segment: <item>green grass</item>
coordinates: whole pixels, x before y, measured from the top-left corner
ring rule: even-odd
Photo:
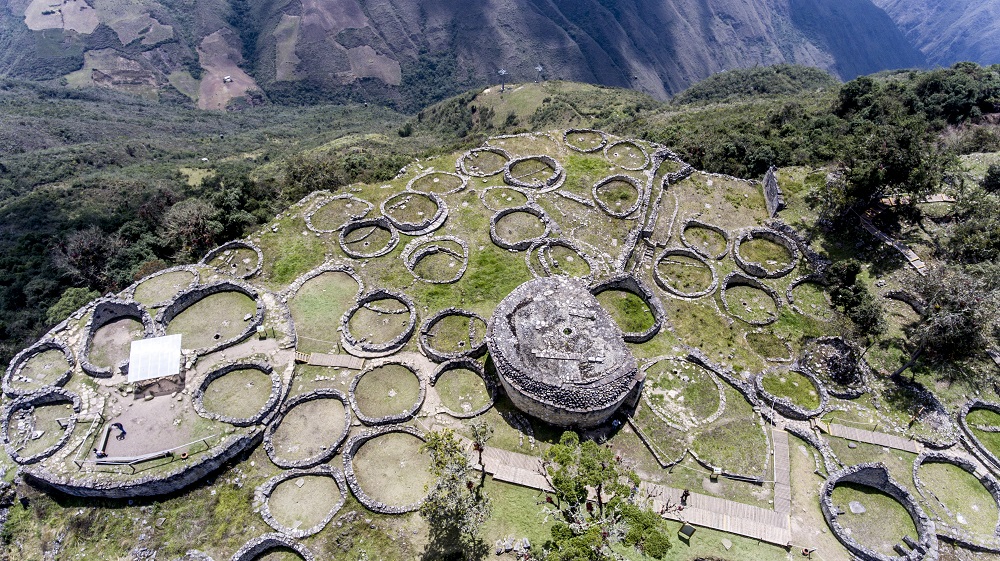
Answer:
[[[340,492],[336,481],[332,477],[312,475],[293,478],[280,483],[274,490],[268,502],[271,513],[280,524],[290,528],[307,529],[320,523],[340,497]]]
[[[834,489],[832,499],[835,506],[846,512],[838,517],[838,521],[846,528],[851,529],[851,536],[861,544],[889,556],[894,556],[893,545],[901,543],[904,534],[916,539],[917,535],[914,523],[904,508],[891,497],[873,488],[844,482]],[[867,511],[862,514],[853,514],[849,508],[849,502],[858,501]]]
[[[289,302],[289,306],[298,336],[297,349],[303,352],[329,352],[337,348],[339,337],[336,333],[341,317],[354,303],[359,287],[358,283],[349,275],[341,272],[327,272],[307,281]]]
[[[194,275],[187,271],[173,271],[148,280],[143,282],[136,287],[134,297],[136,301],[147,306],[168,300],[174,295],[189,286],[194,279]]]
[[[791,358],[789,355],[789,349],[786,345],[785,341],[772,332],[764,331],[766,332],[748,332],[746,335],[746,340],[751,349],[762,357],[769,359],[779,359]]]
[[[684,235],[690,244],[701,249],[707,254],[714,257],[726,250],[728,243],[723,235],[713,230],[694,225],[685,229]]]
[[[430,455],[420,451],[422,442],[414,436],[403,433],[390,433],[365,442],[355,455],[353,462],[355,473],[360,487],[374,499],[388,504],[401,506],[414,503],[426,496],[426,486],[433,482],[430,472]]]
[[[213,381],[205,390],[203,403],[204,407],[210,412],[234,418],[251,418],[267,403],[271,393],[271,381],[268,375],[256,369],[242,369],[233,371]]]
[[[244,294],[230,291],[213,294],[198,301],[177,315],[167,326],[167,335],[183,334],[182,345],[187,349],[195,349],[209,347],[237,336],[245,329],[246,323],[243,318],[248,314],[255,314],[256,303]]]
[[[302,235],[300,231],[297,236],[290,239],[270,238],[262,238],[262,248],[266,255],[273,255],[272,260],[265,262],[271,266],[265,266],[265,275],[274,285],[286,285],[296,278],[321,264],[324,259],[326,248],[324,243],[312,235]]]
[[[703,368],[684,360],[662,360],[646,370],[647,380],[645,393],[657,408],[668,413],[676,409],[685,413],[695,420],[703,420],[717,411],[720,405],[719,393],[711,374]]]
[[[588,276],[592,273],[590,266],[585,259],[572,249],[565,247],[556,245],[550,246],[543,252],[546,256],[550,264],[551,271],[555,274],[564,274],[580,278]]]
[[[772,318],[777,318],[778,311],[775,302],[766,292],[754,287],[743,285],[735,285],[728,288],[722,297],[728,302],[731,313],[737,317],[749,321],[766,321]]]
[[[482,527],[482,534],[490,545],[496,540],[511,537],[527,537],[533,546],[541,544],[550,537],[551,520],[546,520],[542,512],[546,494],[539,491],[494,480],[492,477],[488,477],[484,486],[485,494],[492,500],[494,505],[503,505],[503,508],[494,508],[493,514]]]
[[[428,338],[433,349],[443,352],[456,352],[469,349],[475,343],[479,343],[485,335],[486,326],[483,321],[465,316],[451,315],[443,318],[436,322],[428,334]],[[477,336],[475,341],[470,341],[470,324],[474,324],[474,330]]]
[[[926,491],[933,494],[933,498],[927,497],[931,508],[947,520],[949,525],[969,531],[983,539],[993,538],[1000,514],[995,499],[976,477],[955,465],[943,463],[923,463],[917,471]]]
[[[763,476],[768,465],[769,445],[760,418],[741,394],[730,388],[725,388],[727,404],[726,410],[720,419],[714,422],[696,435],[691,447],[702,459],[733,473],[756,476]]]
[[[444,405],[453,412],[466,413],[477,410],[486,405],[490,402],[490,395],[482,378],[474,372],[464,369],[454,369],[446,372],[436,382],[435,387]]]
[[[401,413],[410,409],[417,401],[419,394],[419,381],[414,373],[404,366],[396,364],[390,364],[378,367],[363,375],[356,386],[355,393],[358,406],[361,412],[370,417],[381,417]]]
[[[670,286],[682,292],[690,294],[700,292],[709,288],[713,278],[711,270],[703,263],[695,259],[679,255],[673,255],[662,260],[657,265],[661,275]]]
[[[16,388],[28,388],[51,384],[60,375],[70,368],[70,364],[66,360],[65,356],[61,350],[52,349],[34,355],[24,363],[19,376],[31,379],[31,382],[24,382],[11,378],[11,385]]]
[[[808,410],[813,410],[819,407],[820,403],[819,395],[816,387],[809,378],[795,371],[782,371],[784,372],[766,374],[761,381],[764,390],[775,396],[787,398],[795,404]]]
[[[608,311],[612,318],[624,332],[642,332],[652,327],[655,323],[655,319],[650,309],[640,297],[630,292],[615,290],[607,290],[597,295],[598,300],[603,308]]]

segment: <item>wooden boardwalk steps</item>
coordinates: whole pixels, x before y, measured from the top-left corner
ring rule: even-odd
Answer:
[[[327,354],[314,352],[308,355],[305,361],[307,364],[317,366],[346,368],[356,370],[364,369],[365,359],[346,354]],[[297,352],[296,355],[297,360],[302,353]]]
[[[782,546],[787,546],[791,539],[788,515],[763,508],[696,493],[690,493],[685,507],[679,511],[674,508],[680,504],[681,490],[649,483],[642,483],[641,488],[653,497],[654,510],[659,511],[669,503],[672,508],[662,514],[665,518],[685,522],[690,524],[728,532]]]
[[[790,461],[788,435],[784,430],[772,429],[773,449],[774,491],[774,512],[788,516],[791,511]]]
[[[895,240],[874,226],[874,225],[868,217],[861,217],[861,223],[863,228],[888,245],[892,246],[903,255],[911,266],[921,275],[926,275],[926,265],[913,251],[903,244]]]
[[[882,433],[831,423],[829,427],[830,434],[833,436],[870,444],[876,445],[918,454],[922,451],[922,447],[919,442],[899,436]]]

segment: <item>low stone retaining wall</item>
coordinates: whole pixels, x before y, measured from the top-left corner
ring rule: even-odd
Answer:
[[[598,207],[607,214],[615,218],[624,219],[636,212],[639,208],[643,199],[643,187],[639,185],[638,181],[631,177],[623,174],[616,174],[604,178],[596,182],[592,188],[592,196]],[[614,181],[619,181],[627,183],[631,185],[635,188],[637,196],[634,204],[624,210],[617,210],[610,207],[599,195],[599,189],[605,185]]]
[[[201,482],[239,454],[256,446],[261,440],[262,430],[249,430],[245,433],[231,436],[199,458],[184,460],[179,467],[159,475],[146,475],[127,480],[117,477],[83,476],[75,479],[62,475],[57,475],[38,466],[23,467],[21,472],[29,483],[73,496],[118,499],[161,496],[176,493],[194,484]]]
[[[718,276],[714,268],[703,256],[692,249],[684,248],[668,248],[662,252],[655,262],[653,268],[653,276],[654,280],[659,287],[665,291],[675,296],[683,299],[692,300],[704,297],[713,293],[718,286],[719,281]],[[671,285],[661,272],[659,266],[663,260],[672,256],[677,256],[690,258],[704,265],[711,272],[712,278],[711,284],[707,288],[697,292],[687,293],[680,290]]]
[[[961,433],[961,438],[967,449],[988,467],[996,473],[1000,473],[1000,459],[984,445],[972,431],[967,419],[968,414],[974,409],[983,409],[1000,415],[1000,404],[979,399],[973,399],[964,405],[957,413],[957,420]]]
[[[114,374],[111,368],[97,366],[90,363],[89,356],[95,333],[103,327],[117,320],[128,318],[134,319],[142,323],[145,338],[154,336],[155,328],[152,319],[147,311],[138,302],[121,300],[114,298],[102,298],[93,303],[92,314],[84,329],[85,335],[80,353],[80,365],[84,372],[93,377],[100,378],[109,378]],[[127,372],[128,366],[128,359],[115,366],[121,371]]]
[[[502,172],[504,168],[499,169],[491,173],[482,172],[482,171],[469,169],[467,160],[475,154],[485,152],[489,152],[497,154],[506,159],[508,163],[511,159],[510,153],[503,149],[498,147],[486,146],[487,147],[476,148],[465,152],[458,160],[456,164],[456,171],[463,175],[473,177],[488,177],[496,174]],[[408,183],[407,188],[412,188]]]
[[[343,346],[353,355],[367,358],[375,358],[391,354],[402,348],[412,336],[415,328],[417,316],[414,303],[407,295],[378,288],[359,298],[354,306],[345,312],[340,321],[340,329]],[[350,329],[350,320],[357,311],[368,304],[383,299],[393,299],[398,301],[406,307],[409,314],[408,324],[404,331],[391,340],[381,344],[373,344],[363,338],[359,339],[354,336]]]
[[[646,304],[654,318],[654,325],[642,332],[623,332],[623,337],[626,342],[633,343],[643,343],[652,339],[663,327],[667,320],[667,315],[662,303],[650,287],[633,274],[625,273],[613,277],[590,288],[590,292],[595,296],[610,290],[618,290],[631,293],[639,297]]]
[[[820,494],[820,504],[824,517],[833,533],[852,555],[865,561],[917,561],[921,559],[936,560],[938,556],[938,544],[934,526],[930,519],[923,511],[913,496],[891,477],[886,467],[880,463],[861,463],[832,474],[823,484]],[[918,536],[916,541],[909,545],[911,549],[907,554],[893,557],[885,555],[864,546],[857,542],[838,521],[839,512],[833,503],[832,496],[835,487],[842,483],[851,483],[871,487],[888,495],[901,504],[911,517],[917,529]]]
[[[782,301],[776,290],[764,284],[755,278],[747,276],[739,272],[735,271],[728,274],[722,282],[721,291],[721,300],[726,313],[733,317],[750,325],[759,326],[763,326],[773,324],[778,320],[782,306]],[[736,314],[731,310],[726,294],[728,289],[733,286],[748,286],[763,291],[774,301],[776,308],[774,316],[769,319],[763,320],[748,320]]]
[[[459,412],[448,409],[447,414],[455,418],[462,419],[467,419],[476,417],[483,414],[493,407],[494,403],[500,392],[499,384],[491,377],[487,375],[484,368],[478,361],[465,357],[450,360],[439,365],[432,375],[430,382],[432,386],[435,386],[438,380],[443,374],[452,370],[464,369],[472,371],[482,379],[487,388],[490,398],[489,402],[484,406],[476,410],[468,412]]]
[[[7,405],[3,413],[2,430],[2,436],[7,455],[15,462],[22,465],[28,465],[36,463],[53,455],[66,444],[71,437],[77,423],[77,418],[82,406],[80,397],[76,394],[62,388],[50,387],[23,394]],[[73,412],[66,421],[67,425],[59,440],[54,444],[42,451],[30,456],[22,456],[12,443],[10,437],[11,429],[10,424],[15,413],[21,410],[58,403],[66,403],[71,404]]]
[[[561,164],[553,158],[547,155],[532,155],[514,159],[508,162],[503,171],[504,182],[509,185],[545,192],[557,189],[562,185],[566,178],[565,170]],[[553,172],[544,180],[540,182],[529,182],[523,181],[513,175],[511,168],[526,161],[536,160],[545,164],[553,169]]]
[[[353,460],[355,454],[366,441],[391,433],[403,433],[411,435],[425,441],[424,435],[416,428],[405,425],[394,425],[364,432],[353,437],[347,442],[343,455],[344,461],[344,475],[348,486],[355,497],[361,504],[371,511],[383,514],[403,514],[418,510],[422,504],[424,500],[408,505],[397,506],[384,504],[370,497],[360,486],[354,473]]]
[[[363,294],[364,284],[362,280],[351,266],[345,264],[325,263],[301,276],[290,284],[284,291],[280,293],[280,299],[287,304],[307,282],[326,273],[345,273],[358,283],[358,289],[357,298]]]
[[[298,539],[310,536],[322,531],[345,504],[348,492],[343,474],[339,469],[328,465],[322,465],[309,469],[295,469],[283,472],[269,479],[255,490],[255,502],[260,505],[259,512],[266,523],[279,533]],[[301,529],[284,526],[274,518],[270,508],[269,501],[274,490],[282,483],[295,478],[305,476],[323,476],[332,478],[336,483],[341,496],[321,522],[309,528]]]
[[[697,420],[696,426],[707,425],[717,420],[724,414],[727,404],[724,388],[720,379],[711,371],[705,368],[705,373],[714,383],[718,391],[719,405],[716,411],[706,418]],[[641,396],[646,405],[654,415],[671,428],[685,433],[691,430],[691,426],[682,425],[667,417],[653,402],[648,391],[644,391]],[[675,362],[687,362],[701,366],[684,356],[660,356],[652,359],[640,369],[645,373],[651,367],[664,361]],[[648,442],[647,447],[654,448]],[[645,436],[640,437],[645,440]]]
[[[254,561],[264,553],[276,549],[282,548],[291,549],[305,561],[315,561],[315,557],[308,548],[289,537],[279,533],[273,533],[264,535],[249,541],[240,548],[232,557],[230,561]]]
[[[749,274],[756,277],[773,279],[782,277],[790,273],[797,266],[800,256],[796,243],[780,232],[767,228],[751,228],[742,232],[733,242],[733,257],[738,266]],[[791,254],[790,262],[779,269],[772,271],[765,268],[762,264],[744,259],[741,254],[740,249],[743,243],[755,239],[764,239],[785,247]]]
[[[469,253],[468,243],[460,238],[450,235],[443,235],[426,238],[414,239],[405,246],[400,258],[409,272],[418,280],[432,284],[451,284],[461,279],[468,267]],[[441,280],[428,279],[419,275],[414,268],[424,258],[438,253],[444,253],[461,260],[462,264],[452,278]],[[450,249],[436,244],[441,242],[451,242],[460,246],[462,250],[462,255],[458,255]]]
[[[339,239],[339,244],[343,252],[354,259],[363,259],[379,257],[388,254],[395,248],[399,241],[399,232],[386,217],[382,216],[377,218],[353,220],[344,225],[340,230]],[[347,245],[346,238],[349,234],[359,229],[369,227],[373,227],[385,230],[390,233],[390,239],[386,246],[379,248],[367,253],[355,251]]]
[[[380,212],[397,230],[412,236],[420,236],[434,231],[444,224],[449,212],[447,205],[441,197],[434,192],[412,191],[403,191],[395,194],[383,201],[380,206]],[[432,201],[436,206],[435,214],[418,222],[411,222],[395,219],[387,212],[387,204],[396,199],[414,196],[426,197]],[[405,206],[405,201],[396,203],[398,205]]]
[[[192,403],[195,410],[202,417],[240,427],[262,424],[272,411],[280,400],[283,392],[283,387],[281,376],[268,364],[260,362],[241,362],[227,365],[210,372],[195,391],[192,397]],[[212,412],[207,410],[204,405],[205,392],[212,382],[232,372],[247,369],[257,370],[269,376],[270,380],[270,393],[267,402],[253,416],[244,418],[235,418]]]
[[[374,208],[374,205],[351,194],[342,194],[329,197],[312,210],[305,214],[304,218],[308,229],[317,233],[334,233],[339,231],[352,221],[364,219]],[[314,215],[319,212],[327,205],[337,200],[348,200],[350,205],[357,204],[364,208],[357,212],[350,214],[348,220],[334,228],[330,229],[325,229],[319,228],[314,225],[312,220]]]
[[[385,425],[402,422],[411,419],[422,406],[426,396],[426,381],[420,376],[418,367],[409,360],[404,358],[393,358],[368,367],[357,375],[352,381],[348,393],[348,399],[353,410],[358,419],[366,425],[372,426]],[[379,417],[369,417],[359,407],[355,394],[356,389],[358,384],[363,377],[372,371],[390,364],[400,365],[409,370],[418,381],[419,385],[419,392],[416,402],[408,409],[400,413]]]
[[[753,383],[759,397],[769,406],[782,415],[791,419],[804,420],[817,417],[823,413],[829,404],[829,395],[821,382],[812,374],[805,371],[792,369],[805,377],[815,386],[820,403],[816,409],[807,409],[782,396],[777,396],[767,391],[763,386],[763,379],[765,375],[778,373],[773,371],[767,371],[759,373],[753,378]]]
[[[680,229],[680,237],[682,242],[685,246],[705,259],[721,260],[729,253],[730,237],[728,232],[724,229],[718,226],[698,220],[694,218],[690,218],[684,221]],[[701,248],[689,241],[686,237],[686,231],[693,227],[697,227],[709,230],[717,233],[721,235],[725,242],[725,247],[722,252],[717,255],[711,255]]]
[[[221,272],[228,274],[238,279],[244,280],[254,277],[261,271],[264,261],[264,256],[262,251],[258,246],[247,240],[233,240],[222,245],[212,250],[201,259],[200,265],[210,266],[210,262],[222,253],[236,249],[248,249],[254,251],[257,257],[257,262],[254,268],[250,272],[239,275],[233,275],[228,271],[217,268]]]
[[[481,358],[487,351],[485,336],[487,323],[485,319],[473,312],[453,307],[449,307],[438,312],[424,322],[420,329],[419,344],[422,352],[436,362],[443,362],[464,357]],[[436,350],[431,344],[429,335],[435,324],[448,316],[458,316],[470,318],[470,344],[476,340],[473,331],[473,320],[479,319],[483,325],[483,336],[479,344],[471,344],[470,348],[460,351],[448,352]]]
[[[630,167],[619,165],[617,166],[628,171],[641,171],[650,165],[650,155],[639,143],[629,140],[620,140],[604,146],[604,152],[605,156],[610,161],[613,156],[615,148],[622,145],[630,144],[638,148],[641,152],[644,158],[642,166]]]
[[[283,404],[278,415],[265,431],[263,439],[263,447],[267,455],[275,465],[287,469],[304,469],[328,462],[336,453],[350,431],[351,423],[351,405],[347,396],[335,388],[321,388],[292,397]],[[280,457],[274,446],[273,439],[274,434],[288,413],[301,404],[320,399],[334,399],[340,401],[344,406],[345,413],[343,429],[335,441],[318,454],[301,460],[290,460]]]
[[[911,307],[916,314],[922,317],[925,315],[926,304],[921,298],[914,294],[904,290],[891,290],[883,293],[881,297],[888,299],[899,301],[904,303]]]
[[[593,129],[567,129],[564,133],[563,140],[567,147],[575,151],[583,153],[591,153],[601,151],[607,146],[608,142],[607,134],[602,131]],[[582,148],[569,142],[568,136],[575,133],[588,133],[598,135],[601,139],[600,143],[590,148]]]
[[[34,392],[52,387],[60,387],[66,384],[72,376],[76,362],[73,354],[68,345],[53,339],[44,339],[17,353],[6,370],[2,382],[2,390],[5,395],[11,398],[32,394]],[[28,361],[35,356],[50,350],[57,350],[62,352],[68,364],[68,368],[57,376],[53,383],[42,385],[37,388],[29,389],[19,389],[13,385],[13,381],[17,378]]]
[[[202,356],[216,352],[237,344],[250,337],[264,321],[264,305],[257,290],[252,286],[238,281],[226,280],[194,287],[179,294],[165,307],[157,315],[155,320],[158,333],[165,333],[168,325],[173,319],[189,307],[209,296],[224,292],[236,292],[244,295],[255,301],[256,305],[255,314],[243,331],[238,335],[228,340],[220,342],[212,346],[195,350],[195,355]]]

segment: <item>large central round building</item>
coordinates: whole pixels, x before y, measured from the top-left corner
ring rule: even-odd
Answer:
[[[602,424],[625,402],[634,403],[641,389],[642,376],[618,326],[581,281],[570,277],[557,276],[536,279],[520,285],[501,302],[490,319],[487,335],[487,344],[499,378],[513,404],[526,413],[558,426],[587,428]]]

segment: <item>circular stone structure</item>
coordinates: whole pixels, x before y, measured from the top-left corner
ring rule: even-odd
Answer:
[[[507,394],[517,408],[544,421],[558,426],[588,428],[600,425],[615,413],[623,404],[637,402],[643,378],[617,324],[581,281],[571,277],[557,276],[533,279],[516,288],[499,304],[490,320],[487,333],[487,344],[499,378]]]

